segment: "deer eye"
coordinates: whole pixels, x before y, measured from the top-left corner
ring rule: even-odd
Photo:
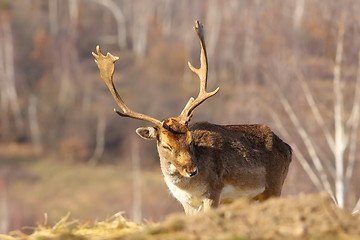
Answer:
[[[172,148],[170,146],[166,145],[162,145],[163,148],[169,151],[172,151]]]

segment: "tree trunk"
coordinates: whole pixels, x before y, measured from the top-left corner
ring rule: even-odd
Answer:
[[[36,154],[40,154],[42,151],[42,146],[41,133],[38,121],[37,114],[37,100],[36,96],[32,95],[31,95],[29,100],[28,111],[29,120],[30,134],[33,147]]]
[[[1,113],[7,115],[9,110],[11,111],[14,118],[15,127],[15,131],[18,136],[23,134],[23,126],[24,126],[20,105],[18,99],[16,88],[15,77],[14,54],[13,49],[14,51],[12,32],[10,23],[10,19],[6,13],[1,13],[3,14],[0,19],[0,40],[1,44],[0,48],[0,68],[2,81],[1,84]],[[9,120],[6,116],[2,116],[2,123],[5,127],[9,128]]]
[[[133,183],[133,204],[132,213],[133,221],[137,223],[140,223],[142,219],[142,204],[141,183],[141,168],[140,163],[141,165],[140,158],[138,140],[134,137],[132,140],[132,155],[131,157],[132,161]]]
[[[96,135],[96,146],[94,152],[92,156],[89,160],[88,163],[92,165],[96,165],[99,161],[101,157],[103,154],[105,147],[105,140],[106,124],[106,120],[104,116],[100,113],[99,112],[98,119]]]

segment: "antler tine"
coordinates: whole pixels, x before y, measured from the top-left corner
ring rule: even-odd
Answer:
[[[128,117],[146,121],[155,124],[157,127],[162,125],[160,121],[149,116],[139,113],[132,111],[124,102],[118,93],[115,86],[113,82],[114,67],[114,63],[120,58],[109,53],[104,56],[101,52],[99,44],[96,48],[96,53],[92,52],[92,54],[95,58],[95,62],[100,70],[100,75],[103,80],[107,86],[118,105],[122,109],[123,113],[120,112],[115,109],[114,110],[117,114],[123,117]]]
[[[194,109],[207,99],[215,94],[219,91],[219,87],[210,93],[206,91],[207,86],[208,66],[206,47],[204,37],[204,33],[202,24],[198,21],[196,21],[196,25],[194,29],[199,39],[201,47],[200,60],[201,65],[199,69],[194,67],[189,61],[188,65],[191,71],[193,71],[199,77],[200,81],[200,86],[199,93],[196,99],[191,97],[185,107],[181,113],[179,117],[181,122],[185,124],[190,120],[193,114]]]

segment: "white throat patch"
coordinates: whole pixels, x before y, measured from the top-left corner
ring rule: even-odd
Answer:
[[[168,170],[170,174],[174,174],[178,172],[177,168],[171,163],[169,163]]]

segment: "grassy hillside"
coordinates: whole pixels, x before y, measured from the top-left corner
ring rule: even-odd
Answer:
[[[155,224],[151,223],[139,225],[127,220],[118,214],[104,221],[87,224],[72,220],[68,215],[53,226],[42,224],[37,227],[33,233],[29,235],[18,233],[10,235],[2,235],[0,239],[17,240],[23,239],[36,240],[51,240],[55,239],[78,240],[91,240],[100,239],[104,240],[123,239],[184,239],[188,240],[197,239],[224,239],[229,240],[252,239],[307,239],[354,240],[360,238],[360,217],[352,215],[345,211],[338,209],[325,194],[317,195],[302,195],[295,197],[273,199],[261,204],[251,204],[243,199],[234,203],[211,212],[205,213],[192,217],[188,217],[182,214],[169,216],[165,221]]]

